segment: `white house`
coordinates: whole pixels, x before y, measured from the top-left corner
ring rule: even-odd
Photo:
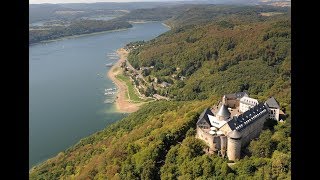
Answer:
[[[258,105],[258,100],[245,96],[244,96],[240,99],[239,110],[242,113],[247,111],[253,107],[257,105]]]
[[[265,103],[268,107],[270,111],[269,110],[269,114],[270,118],[275,120],[279,121],[280,108],[279,104],[274,97],[272,97],[268,99]]]

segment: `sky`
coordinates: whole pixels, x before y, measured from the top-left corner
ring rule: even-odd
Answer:
[[[160,2],[164,0],[161,0],[29,0],[29,4],[33,4],[50,3],[54,3],[52,4],[59,3],[86,3],[103,2],[143,2],[141,1],[148,2],[156,1]],[[182,1],[180,0],[165,0],[166,1]]]

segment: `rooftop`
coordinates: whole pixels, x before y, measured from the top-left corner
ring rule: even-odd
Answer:
[[[219,110],[216,115],[222,117],[230,117],[231,114],[228,109],[227,106],[226,106],[222,104],[219,109]]]
[[[237,93],[227,94],[223,95],[228,99],[239,99],[245,96],[247,97],[248,96],[247,92],[235,92]]]
[[[228,122],[228,124],[232,130],[236,130],[241,131],[247,126],[254,122],[256,120],[261,116],[266,115],[264,114],[268,113],[267,109],[265,105],[261,103],[259,103],[259,104],[250,109],[237,117],[233,117],[233,119]]]
[[[223,125],[227,123],[227,121],[221,121],[219,120],[215,117],[211,115],[208,115],[211,126],[214,127],[218,128],[218,129],[222,127]]]
[[[280,108],[279,104],[274,97],[269,98],[266,102],[266,104],[269,106],[267,107],[276,108]]]
[[[205,121],[209,124],[211,124],[209,119],[208,115],[214,116],[214,115],[210,109],[208,108],[206,108],[200,115],[197,122],[198,123],[201,119],[205,119]]]
[[[234,130],[230,132],[229,131],[228,136],[233,139],[237,139],[241,138],[241,134],[238,132],[240,131]]]
[[[239,112],[239,107],[234,107],[236,108],[228,108],[229,112],[231,113],[230,116],[230,117],[237,116],[242,113]],[[211,110],[213,113],[217,114],[219,110],[219,106],[220,108],[222,104],[222,102],[220,102],[219,105],[215,106],[212,107]]]

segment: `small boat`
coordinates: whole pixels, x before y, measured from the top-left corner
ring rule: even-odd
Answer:
[[[114,92],[106,92],[103,94],[108,95],[112,95],[116,93]]]
[[[115,101],[113,100],[109,100],[107,99],[103,102],[106,103],[113,103]]]
[[[105,89],[105,91],[112,91],[114,89],[112,88],[107,88],[109,89]]]
[[[117,60],[119,58],[115,56],[109,56],[108,58],[113,60]]]
[[[112,63],[107,63],[106,66],[108,67],[110,67],[114,64]]]

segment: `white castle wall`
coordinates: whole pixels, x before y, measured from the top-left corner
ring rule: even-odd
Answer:
[[[280,109],[270,108],[270,113],[269,114],[271,119],[273,119],[279,121],[279,119]]]

